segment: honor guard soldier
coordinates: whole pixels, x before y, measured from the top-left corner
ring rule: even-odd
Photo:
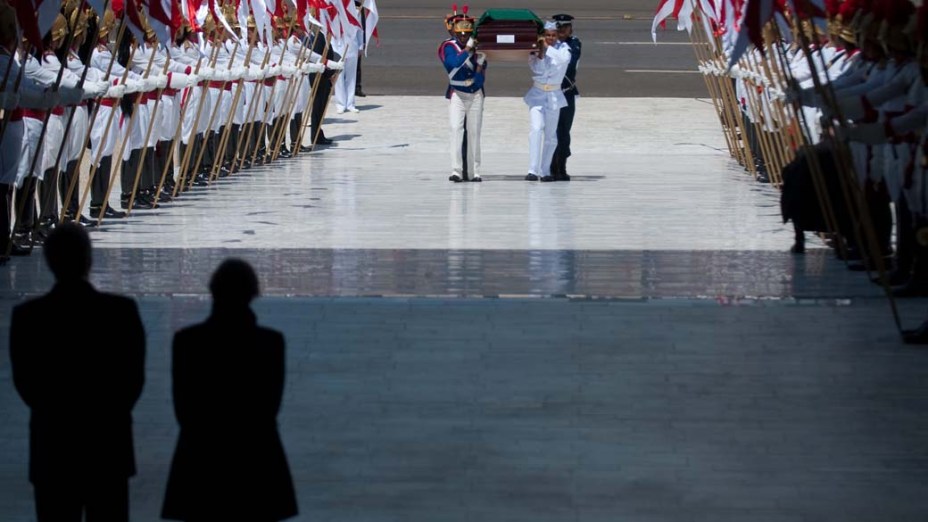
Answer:
[[[533,77],[533,85],[523,98],[530,111],[529,157],[530,159],[528,173],[524,180],[549,182],[554,181],[551,171],[551,165],[558,142],[557,129],[561,109],[568,105],[561,86],[571,59],[571,54],[568,45],[558,40],[557,24],[551,20],[544,24],[544,35],[540,42],[540,50],[532,52],[529,56],[529,64]]]
[[[471,181],[480,183],[480,136],[485,94],[483,89],[487,64],[485,55],[475,51],[476,42],[472,36],[475,22],[474,18],[467,16],[467,6],[463,6],[463,12],[459,15],[455,4],[452,14],[446,16],[445,25],[451,36],[440,45],[438,54],[448,74],[449,85],[446,91],[446,97],[450,102],[449,109],[451,132],[451,144],[452,174],[448,180],[456,183],[463,181],[463,149],[465,125],[467,132],[467,170],[471,175]]]
[[[575,112],[575,99],[579,94],[576,82],[577,67],[581,56],[581,41],[573,34],[572,21],[574,17],[568,14],[557,14],[552,17],[557,25],[558,39],[569,47],[571,55],[570,61],[561,87],[568,105],[561,109],[557,129],[557,138],[558,142],[551,168],[551,175],[555,181],[569,181],[570,177],[566,170],[566,163],[571,154],[570,146],[571,142],[570,134]]]

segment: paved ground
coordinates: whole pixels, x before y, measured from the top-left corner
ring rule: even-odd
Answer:
[[[133,521],[156,521],[176,433],[170,398],[170,335],[207,315],[206,280],[220,259],[235,254],[257,266],[265,295],[255,306],[260,322],[284,331],[287,339],[287,385],[279,423],[298,492],[301,521],[472,521],[924,521],[928,515],[924,494],[928,473],[928,352],[900,345],[886,300],[862,274],[850,272],[816,241],[806,257],[787,254],[792,235],[779,221],[773,189],[754,183],[729,161],[709,105],[699,100],[586,99],[580,104],[572,170],[578,181],[545,185],[520,181],[525,161],[525,110],[518,98],[494,98],[488,103],[484,184],[447,183],[443,99],[371,97],[361,114],[330,119],[325,130],[340,141],[336,147],[190,192],[175,203],[96,230],[95,285],[135,296],[148,334],[147,381],[135,414],[139,474],[131,483]],[[11,385],[6,341],[0,342],[0,520],[32,520],[31,489],[26,479],[27,413]],[[48,289],[50,278],[38,255],[0,267],[0,317],[7,318],[14,303]],[[900,302],[903,322],[911,327],[924,317],[928,302]],[[6,320],[0,322],[0,340],[9,338]],[[107,335],[104,328],[77,335]],[[653,124],[673,118],[672,128]]]

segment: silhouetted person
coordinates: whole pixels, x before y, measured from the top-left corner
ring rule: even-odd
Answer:
[[[128,478],[135,474],[131,411],[141,392],[144,380],[145,334],[135,302],[128,298],[99,292],[87,281],[92,259],[90,238],[80,225],[66,224],[53,230],[45,242],[44,253],[48,265],[57,280],[49,294],[17,306],[13,311],[10,344],[13,380],[18,392],[31,411],[30,430],[29,480],[33,483],[38,522],[80,521],[85,514],[87,521],[128,521]],[[100,342],[100,336],[86,335],[89,325],[106,323],[108,342]]]
[[[242,260],[230,259],[223,262],[213,275],[210,284],[213,301],[212,313],[205,322],[177,332],[173,344],[173,390],[175,413],[180,425],[180,432],[170,472],[162,512],[163,518],[190,521],[236,520],[244,522],[281,520],[298,514],[290,470],[278,432],[276,419],[281,403],[284,385],[285,343],[281,333],[257,325],[249,304],[259,293],[257,277],[251,267]]]

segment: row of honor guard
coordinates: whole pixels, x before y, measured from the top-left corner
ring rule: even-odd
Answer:
[[[801,254],[805,248],[804,231],[827,232],[838,255],[849,260],[849,268],[873,270],[885,265],[888,276],[875,280],[889,284],[894,297],[928,296],[928,58],[928,6],[917,7],[907,0],[826,0],[827,31],[804,21],[794,25],[795,40],[789,44],[783,38],[766,33],[767,53],[755,48],[732,69],[720,66],[725,60],[701,62],[700,71],[709,76],[731,76],[742,120],[739,124],[758,179],[782,183],[781,205],[784,221],[793,220],[796,236],[792,251]],[[916,330],[902,332],[907,342],[928,343],[928,321]],[[849,180],[862,197],[849,199],[841,180]],[[799,139],[791,129],[799,129]]]
[[[26,255],[62,217],[90,225],[96,224],[78,211],[88,193],[90,218],[121,218],[129,208],[151,208],[176,196],[193,185],[202,185],[239,169],[308,150],[303,144],[332,145],[320,127],[331,89],[345,62],[318,33],[306,34],[292,16],[274,18],[275,41],[267,43],[258,38],[253,18],[248,18],[248,42],[234,38],[225,27],[241,31],[235,15],[227,12],[225,24],[208,16],[200,32],[194,32],[186,22],[169,42],[159,44],[151,27],[145,27],[145,38],[139,42],[129,30],[120,31],[112,10],[99,17],[75,0],[67,1],[44,40],[44,53],[35,53],[27,43],[15,41],[18,32],[15,13],[6,0],[0,0],[0,72],[5,79],[0,97],[4,124],[0,141],[0,256]],[[91,162],[91,179],[85,188],[74,182],[84,156]],[[108,207],[107,196],[119,189],[122,211]]]
[[[581,41],[573,34],[572,15],[560,14],[545,24],[545,36],[540,42],[541,49],[529,55],[529,65],[533,75],[533,85],[523,99],[530,109],[529,162],[527,181],[570,181],[565,165],[570,154],[570,134],[575,112],[575,100],[579,93],[576,83],[576,72],[581,53]],[[469,172],[471,182],[481,182],[480,168],[481,160],[480,139],[485,93],[486,71],[489,65],[486,54],[479,51],[477,41],[473,38],[475,19],[467,14],[467,5],[460,14],[454,6],[454,12],[446,17],[445,24],[450,36],[439,45],[438,54],[447,74],[449,83],[445,95],[449,102],[450,144],[452,171],[449,180],[456,183],[465,181]]]

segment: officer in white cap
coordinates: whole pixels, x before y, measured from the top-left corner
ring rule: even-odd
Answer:
[[[539,40],[540,50],[530,54],[529,63],[533,76],[533,85],[523,98],[530,111],[529,162],[527,181],[554,181],[551,171],[552,160],[557,144],[557,128],[560,111],[567,103],[561,86],[571,60],[570,48],[558,38],[557,22],[549,21],[544,24],[544,36]]]

